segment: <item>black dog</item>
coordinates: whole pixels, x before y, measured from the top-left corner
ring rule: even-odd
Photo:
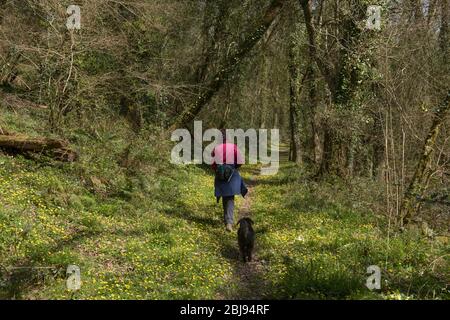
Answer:
[[[255,233],[252,227],[254,222],[249,218],[241,218],[238,223],[240,226],[238,230],[238,242],[240,249],[241,255],[242,253],[244,263],[248,261],[249,263],[252,259],[252,253],[254,245]]]

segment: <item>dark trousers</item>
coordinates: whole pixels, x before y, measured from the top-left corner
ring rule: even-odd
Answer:
[[[222,197],[222,202],[224,213],[224,220],[225,224],[233,224],[234,222],[234,196],[228,196],[226,197]]]

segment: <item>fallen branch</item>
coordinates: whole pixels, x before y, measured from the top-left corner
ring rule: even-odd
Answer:
[[[67,145],[63,141],[55,139],[39,138],[30,138],[26,136],[8,135],[0,135],[0,147],[12,148],[23,151],[32,151],[39,152],[45,150],[65,147]]]
[[[72,162],[76,160],[78,156],[76,152],[69,147],[67,142],[59,139],[43,138],[33,138],[22,135],[14,135],[10,134],[8,135],[0,135],[0,148],[4,148],[19,153],[33,152],[34,153],[47,153],[55,159],[62,161]]]

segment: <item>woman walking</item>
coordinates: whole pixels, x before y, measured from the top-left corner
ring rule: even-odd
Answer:
[[[215,172],[215,194],[218,203],[221,197],[222,199],[224,217],[224,221],[227,231],[231,232],[234,220],[235,195],[242,195],[244,198],[248,191],[248,190],[244,183],[242,178],[239,173],[238,168],[244,163],[244,159],[241,154],[236,144],[227,141],[226,137],[225,130],[221,130],[222,134],[222,143],[216,146],[212,153],[213,160],[212,167]]]

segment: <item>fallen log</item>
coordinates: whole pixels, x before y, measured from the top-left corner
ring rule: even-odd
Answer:
[[[0,135],[0,147],[12,148],[24,151],[33,151],[40,152],[44,150],[59,148],[65,147],[66,145],[62,140],[42,138],[30,138],[26,136],[10,135]]]
[[[22,135],[14,135],[10,134],[8,135],[0,135],[0,148],[4,148],[19,153],[24,153],[28,152],[37,153],[47,153],[55,159],[62,161],[72,162],[76,160],[78,156],[76,152],[69,147],[67,142],[59,139],[43,138],[42,137],[34,138]]]

